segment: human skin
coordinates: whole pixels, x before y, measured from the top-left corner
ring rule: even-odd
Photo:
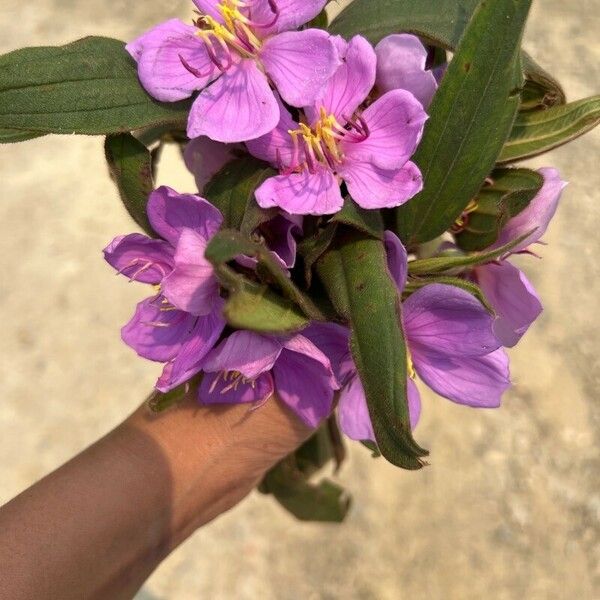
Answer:
[[[267,470],[309,436],[311,431],[273,397],[256,411],[245,405],[206,408],[189,398],[185,402],[159,415],[152,414],[145,404],[98,442],[0,508],[0,597],[16,600],[131,598],[161,561],[196,530],[241,501],[256,485]]]

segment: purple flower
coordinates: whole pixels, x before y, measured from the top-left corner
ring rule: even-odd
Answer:
[[[240,144],[225,144],[214,141],[206,137],[200,137],[190,141],[185,148],[184,155],[186,166],[194,176],[200,193],[213,176],[229,162],[236,158],[237,152],[243,149]],[[303,226],[303,217],[282,212],[258,226],[253,233],[253,237],[271,249],[274,256],[284,268],[290,269],[295,265],[297,246],[296,236],[302,234]],[[239,256],[237,262],[249,268],[255,268],[256,260],[249,257]]]
[[[534,288],[523,272],[508,261],[508,255],[497,261],[475,267],[470,274],[470,278],[478,284],[497,313],[494,329],[496,335],[504,347],[514,347],[534,321],[538,318],[543,309],[541,301]],[[498,248],[534,230],[531,234],[512,250],[511,254],[525,252],[530,245],[538,241],[545,232],[556,211],[561,194],[566,184],[561,180],[557,169],[544,168],[539,170],[544,179],[542,188],[526,209],[510,220],[502,230],[498,239],[491,248]]]
[[[104,251],[105,259],[119,272],[131,280],[158,286],[160,291],[139,304],[133,318],[122,330],[123,340],[143,357],[155,361],[167,363],[157,385],[158,390],[167,391],[185,381],[199,371],[201,360],[217,341],[225,325],[221,312],[223,302],[219,294],[219,287],[212,266],[204,257],[204,248],[220,227],[223,218],[219,211],[204,199],[188,194],[179,194],[168,187],[161,187],[150,195],[147,208],[149,220],[153,228],[163,239],[152,239],[137,233],[115,238]]]
[[[394,90],[385,94],[361,112],[359,108],[365,101],[374,85],[376,72],[376,55],[369,43],[362,36],[356,36],[348,43],[337,37],[335,42],[344,61],[324,89],[323,93],[315,104],[305,109],[308,124],[295,122],[284,106],[280,105],[281,117],[278,126],[265,136],[247,142],[248,150],[255,156],[271,163],[279,169],[280,174],[265,181],[256,191],[257,203],[264,208],[277,206],[292,214],[322,215],[336,213],[344,205],[339,182],[344,180],[350,195],[361,207],[369,209],[389,208],[401,205],[422,189],[422,178],[418,167],[409,160],[420,139],[427,116],[418,100],[407,90]]]
[[[204,135],[221,142],[237,142],[256,138],[272,130],[279,121],[280,111],[269,82],[273,83],[284,100],[292,106],[302,106],[313,102],[339,64],[336,48],[326,31],[315,29],[292,31],[315,17],[324,8],[325,0],[193,0],[202,14],[192,27],[176,19],[160,24],[128,45],[127,49],[137,62],[140,81],[150,94],[161,101],[177,101],[189,97],[196,91],[201,90],[191,109],[188,122],[188,137],[193,138]]]
[[[416,36],[409,34],[394,34],[383,38],[375,48],[377,59],[377,70],[376,85],[380,92],[384,93],[396,89],[404,89],[412,92],[425,108],[428,107],[438,87],[433,71],[425,69],[428,56],[427,50]]]
[[[270,398],[274,393],[308,425],[314,427],[331,412],[334,392],[339,386],[332,370],[330,360],[310,340],[299,334],[288,337],[267,336],[248,331],[235,331],[208,355],[203,364],[204,376],[199,392],[200,401],[205,404],[238,403],[255,403],[259,406]]]
[[[449,285],[431,284],[416,291],[402,305],[402,323],[405,331],[409,356],[408,402],[412,428],[416,425],[420,414],[420,396],[412,379],[416,374],[432,389],[443,397],[463,405],[489,408],[499,406],[502,394],[510,386],[507,357],[493,333],[493,319],[476,299],[465,291]],[[349,333],[346,328],[331,324],[313,324],[303,333],[330,358],[337,378],[342,386],[340,394],[340,427],[352,439],[375,441],[369,416],[364,391],[349,350]],[[407,254],[399,239],[390,232],[386,232],[386,245],[388,256],[388,266],[401,294],[407,279]]]

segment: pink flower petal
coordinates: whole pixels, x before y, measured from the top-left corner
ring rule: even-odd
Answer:
[[[196,34],[197,29],[176,19],[173,19],[157,26],[129,44],[125,47],[138,63],[138,72],[140,80],[145,89],[156,99],[167,102],[182,100],[190,96],[194,91],[202,89],[218,76],[220,72],[210,59],[204,44]],[[192,68],[205,76],[199,77],[185,67],[182,59]],[[218,53],[223,51],[217,49]]]
[[[543,186],[535,197],[525,209],[515,217],[509,220],[492,248],[500,247],[535,229],[530,235],[510,252],[515,253],[520,252],[539,240],[545,233],[557,209],[562,192],[568,183],[561,180],[558,170],[552,168],[543,168],[538,171],[544,178]]]
[[[132,280],[153,285],[159,284],[172,271],[174,258],[174,250],[171,245],[162,240],[152,239],[142,234],[135,234],[115,238],[104,250],[104,259],[120,273]]]
[[[258,138],[246,141],[246,146],[249,152],[255,157],[270,163],[277,168],[281,166],[288,167],[296,166],[292,162],[304,163],[304,155],[304,151],[299,148],[296,157],[295,152],[295,148],[291,137],[288,131],[298,129],[299,125],[292,118],[288,110],[284,106],[278,96],[276,96],[280,111],[280,116],[279,121],[276,127],[268,133]]]
[[[263,208],[279,207],[291,214],[311,215],[321,215],[337,213],[343,207],[343,200],[337,180],[329,170],[320,166],[313,175],[307,169],[300,173],[295,173],[288,175],[280,175],[268,179],[256,190],[255,194],[258,204]]]
[[[162,292],[169,301],[179,309],[195,315],[206,315],[213,311],[219,300],[219,286],[211,263],[204,256],[207,244],[207,240],[191,229],[183,229],[177,247],[174,260],[175,267],[170,275],[162,281]]]
[[[510,387],[510,380],[507,355],[502,348],[486,355],[469,357],[444,355],[439,354],[423,357],[417,353],[413,353],[414,366],[420,378],[431,388],[440,395],[459,404],[481,408],[494,408],[500,406],[502,394]]]
[[[408,275],[408,257],[406,249],[399,238],[392,231],[385,231],[385,245],[387,256],[387,262],[388,268],[397,287],[400,294],[404,291]]]
[[[173,246],[177,246],[181,232],[185,229],[192,229],[208,241],[220,229],[223,218],[219,210],[206,200],[195,195],[189,194],[180,194],[166,186],[161,186],[151,193],[147,207],[148,216],[153,229]]]
[[[362,116],[368,127],[369,136],[362,140],[353,135],[347,135],[341,143],[342,150],[348,160],[369,162],[382,169],[397,169],[402,167],[414,152],[421,138],[425,122],[428,118],[421,105],[411,93],[403,90],[395,90],[385,94],[365,110]]]
[[[264,135],[276,127],[280,117],[279,107],[265,75],[258,68],[253,60],[243,60],[238,64],[233,66],[210,86],[203,90],[193,104],[188,119],[188,136],[192,138],[206,136],[216,141],[231,143],[254,139]]]
[[[192,140],[187,144],[184,153],[184,160],[187,168],[194,176],[199,193],[202,193],[205,186],[227,163],[235,159],[237,152],[242,152],[243,146],[236,144],[225,144],[214,141],[207,137],[200,137]]]
[[[222,0],[193,0],[194,3],[199,10],[202,14],[210,16],[219,22],[224,23],[221,11],[220,12],[218,7],[222,4]]]
[[[276,5],[279,15],[276,20],[270,4],[268,0],[252,0],[251,5],[247,12],[255,24],[270,25],[266,27],[254,26],[255,29],[259,36],[263,38],[278,33],[297,29],[317,16],[322,10],[328,0],[274,0],[274,4]]]
[[[362,208],[371,209],[391,208],[402,205],[415,195],[422,189],[423,183],[420,171],[416,165],[409,161],[402,168],[389,170],[382,169],[370,163],[350,160],[346,160],[342,168],[338,169],[339,173],[346,182],[350,195]]]
[[[428,107],[437,89],[437,83],[433,73],[425,68],[427,57],[427,50],[416,36],[409,34],[393,34],[382,39],[375,48],[377,56],[377,78],[376,82],[379,90],[383,93],[396,89],[402,89],[410,91],[424,107]]]
[[[370,92],[375,82],[376,64],[376,58],[374,50],[367,40],[361,36],[356,36],[348,43],[345,60],[335,73],[325,88],[323,94],[312,107],[307,107],[306,112],[309,122],[314,123],[319,117],[321,108],[324,108],[327,114],[333,114],[343,126],[365,100]]]
[[[271,78],[283,100],[292,106],[300,107],[312,104],[325,86],[340,64],[335,46],[330,37],[325,31],[317,29],[311,29],[302,31],[285,32],[268,39],[264,44],[259,55],[267,74]]]
[[[402,305],[403,319],[408,343],[412,352],[418,351],[422,354],[437,354],[459,358],[465,356],[479,356],[493,351],[500,346],[493,332],[493,318],[475,297],[463,290],[454,286],[434,283],[424,286],[410,296]]]
[[[220,308],[207,315],[196,317],[190,327],[189,334],[182,344],[174,360],[166,364],[155,387],[161,391],[166,392],[187,381],[201,370],[204,357],[211,350],[223,331],[225,324]]]
[[[527,278],[524,273],[507,261],[502,261],[498,263],[491,263],[477,267],[474,271],[474,278],[497,313],[497,317],[494,323],[494,333],[504,347],[514,347],[530,326],[539,316],[543,309],[540,299],[532,285]]]
[[[202,368],[207,372],[227,372],[236,371],[249,379],[254,379],[263,373],[270,371],[281,354],[282,344],[275,338],[262,335],[250,331],[240,330],[233,333],[208,355]]]

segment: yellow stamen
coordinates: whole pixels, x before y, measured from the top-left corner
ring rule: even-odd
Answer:
[[[416,379],[416,373],[410,352],[407,352],[407,369],[408,375],[412,380]]]

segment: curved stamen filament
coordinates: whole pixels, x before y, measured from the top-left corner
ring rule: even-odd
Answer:
[[[213,393],[221,379],[222,379],[224,383],[230,382],[220,391],[220,394],[224,394],[230,391],[236,391],[240,385],[250,385],[254,390],[256,386],[256,380],[247,378],[237,371],[221,371],[213,381],[209,389],[209,393]]]
[[[320,118],[312,128],[304,123],[300,123],[297,129],[288,131],[293,143],[293,154],[291,163],[284,174],[288,174],[299,169],[307,168],[310,173],[315,173],[318,165],[324,165],[333,170],[343,161],[343,156],[338,143],[349,133],[339,125],[334,115],[330,115],[322,108],[320,114]],[[305,163],[300,165],[299,159],[300,137],[302,138]]]

